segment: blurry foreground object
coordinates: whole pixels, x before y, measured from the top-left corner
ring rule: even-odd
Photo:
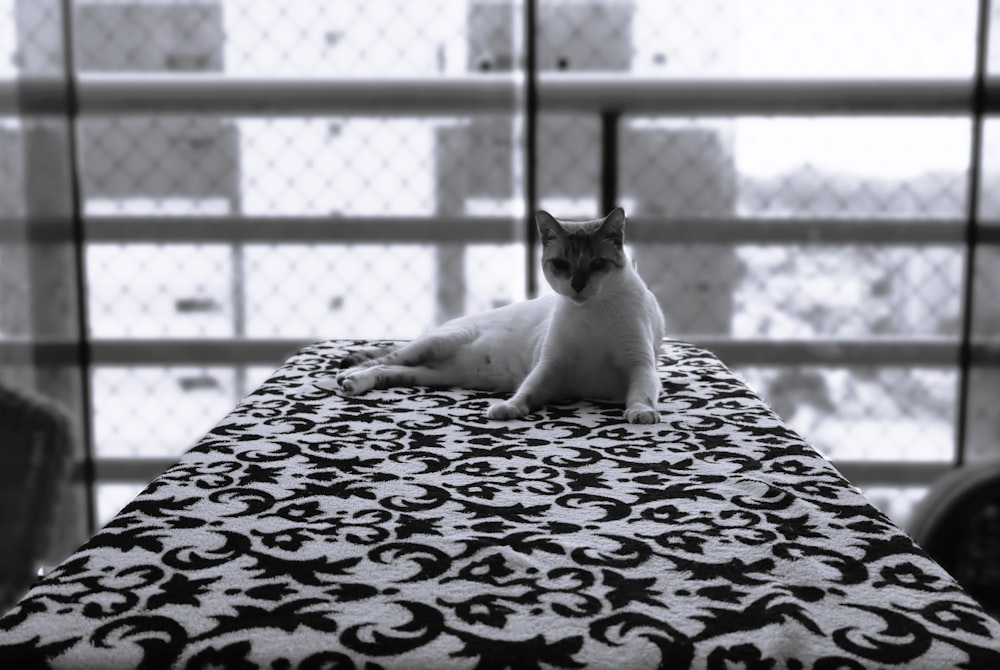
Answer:
[[[994,617],[1000,619],[1000,462],[960,468],[941,478],[933,487],[914,513],[910,529],[911,537],[952,575]]]
[[[58,409],[42,401],[0,386],[0,541],[3,545],[0,555],[0,611],[12,604],[34,580],[40,559],[44,554],[50,539],[50,530],[58,500],[61,480],[67,476],[72,457],[71,440],[68,421]]]

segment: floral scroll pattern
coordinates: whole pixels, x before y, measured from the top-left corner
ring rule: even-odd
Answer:
[[[460,390],[391,389],[348,400],[317,385],[358,342],[326,342],[299,352],[74,555],[41,581],[0,622],[0,667],[84,668],[475,668],[769,668],[780,669],[923,668],[1000,668],[1000,625],[713,356],[687,343],[665,342],[661,360],[663,423],[645,427],[623,423],[621,407],[583,402],[553,404],[523,421],[491,422],[484,417],[491,395]]]

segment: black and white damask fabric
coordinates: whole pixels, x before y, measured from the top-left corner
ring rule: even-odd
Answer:
[[[1000,668],[1000,626],[712,355],[690,345],[667,342],[661,360],[663,424],[646,426],[624,424],[620,407],[580,402],[553,405],[522,421],[492,422],[484,417],[491,395],[455,390],[391,389],[347,400],[316,385],[356,343],[334,342],[311,346],[293,358],[81,549],[38,584],[0,622],[0,668],[301,668],[356,669],[708,668],[713,669]]]

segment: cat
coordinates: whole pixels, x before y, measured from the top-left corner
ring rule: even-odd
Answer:
[[[486,413],[489,419],[506,420],[522,417],[548,402],[583,398],[625,403],[625,418],[629,423],[650,424],[660,421],[657,403],[660,387],[656,365],[666,325],[658,303],[624,250],[625,211],[618,207],[603,218],[583,221],[560,220],[541,210],[535,216],[542,246],[542,270],[554,294],[447,321],[427,334],[386,353],[384,349],[359,353],[340,362],[345,369],[335,378],[341,394],[351,397],[376,388],[399,386],[455,387],[514,394],[507,400],[491,406]]]

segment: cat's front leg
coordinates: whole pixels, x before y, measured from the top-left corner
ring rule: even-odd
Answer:
[[[516,392],[509,400],[491,406],[487,412],[487,417],[496,420],[506,420],[519,418],[528,415],[532,408],[541,405],[550,394],[545,390],[552,385],[551,377],[552,373],[550,369],[543,365],[536,365],[521,384]]]
[[[661,418],[656,406],[661,385],[654,365],[648,364],[643,364],[635,367],[630,372],[625,414],[626,419],[629,423],[638,424],[652,424],[660,422]]]

